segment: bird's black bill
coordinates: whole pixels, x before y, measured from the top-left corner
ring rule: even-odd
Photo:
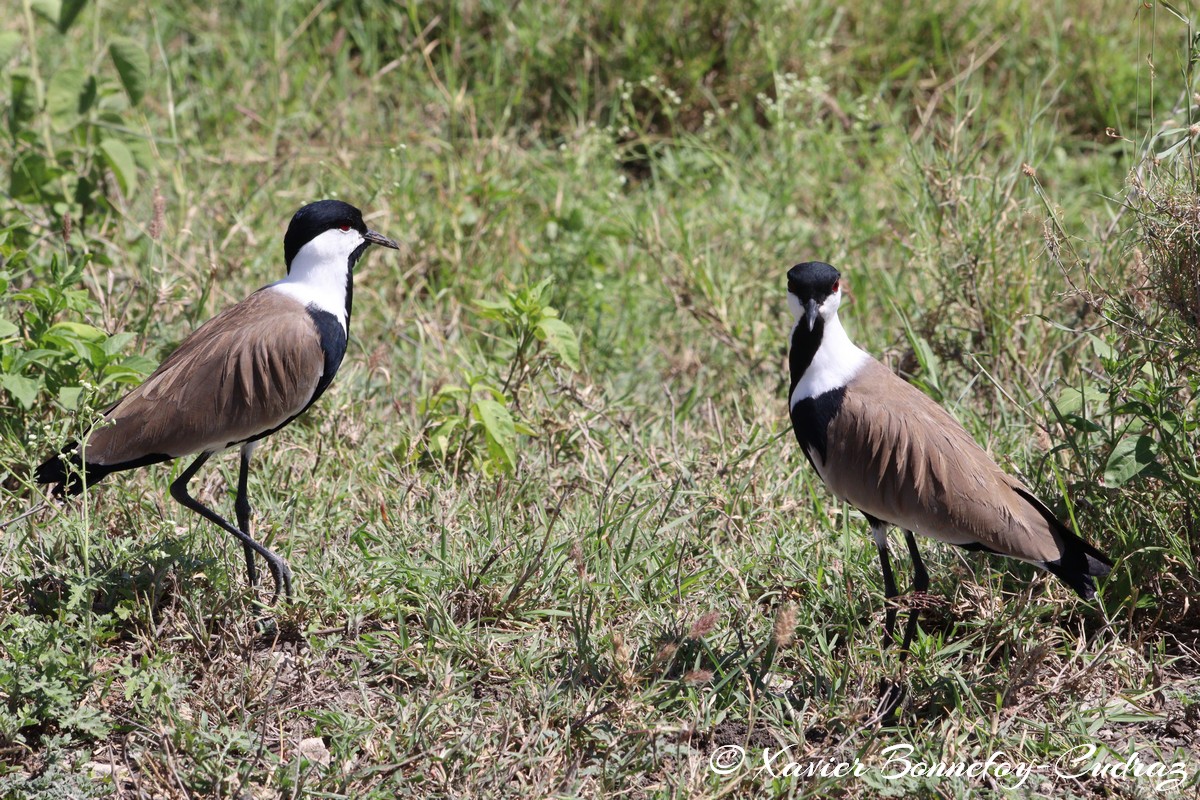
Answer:
[[[804,314],[804,318],[807,324],[808,331],[811,332],[818,317],[818,305],[815,299],[810,299],[805,303]]]
[[[398,243],[391,239],[379,233],[369,229],[364,235],[365,240],[371,243],[376,244],[393,249],[400,249]]]

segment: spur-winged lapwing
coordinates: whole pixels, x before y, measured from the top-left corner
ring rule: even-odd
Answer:
[[[866,517],[879,552],[887,599],[897,596],[888,553],[887,529],[891,524],[903,530],[913,565],[913,591],[925,592],[929,579],[916,546],[914,532],[971,550],[984,550],[1029,562],[1056,575],[1086,600],[1095,596],[1094,579],[1109,574],[1111,560],[1066,527],[1023,483],[1003,471],[947,411],[850,341],[836,314],[843,294],[839,272],[826,263],[810,262],[796,265],[788,273],[788,301],[795,320],[790,339],[790,414],[796,436],[806,457],[835,496],[860,510]],[[896,612],[890,601],[885,624],[885,645],[892,641]],[[917,608],[912,609],[902,647],[906,652],[916,628]]]
[[[340,200],[323,200],[302,207],[293,217],[283,240],[287,277],[261,289],[209,320],[185,339],[143,383],[105,411],[102,420],[83,441],[71,444],[36,468],[37,482],[57,484],[55,493],[74,495],[112,473],[199,453],[198,457],[169,487],[174,499],[237,537],[243,544],[250,583],[256,584],[255,553],[265,558],[275,580],[274,602],[281,590],[291,599],[290,571],[283,559],[250,537],[247,477],[251,455],[258,441],[282,428],[306,410],[329,387],[346,351],[354,265],[372,243],[398,250],[398,243],[366,227],[360,210]],[[215,452],[241,445],[235,526],[190,496],[186,486]]]

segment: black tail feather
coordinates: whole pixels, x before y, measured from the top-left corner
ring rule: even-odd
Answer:
[[[1063,555],[1057,560],[1045,563],[1045,568],[1058,577],[1087,601],[1095,597],[1095,578],[1105,578],[1110,572],[1112,564],[1106,555],[1068,530],[1059,530],[1065,546]]]
[[[35,471],[35,481],[40,484],[55,484],[52,493],[55,497],[75,496],[81,493],[85,486],[90,487],[100,481],[111,473],[170,460],[170,456],[159,454],[151,454],[131,461],[110,465],[86,463],[82,460],[78,451],[78,443],[73,443],[38,466]]]
[[[1017,487],[1016,492],[1033,505],[1054,529],[1062,543],[1062,555],[1055,561],[1046,562],[1042,565],[1078,593],[1085,600],[1093,600],[1096,590],[1095,579],[1107,577],[1113,565],[1111,559],[1100,550],[1077,535],[1067,527],[1037,498]]]
[[[40,484],[55,484],[52,493],[55,497],[73,496],[80,494],[84,487],[84,476],[88,487],[108,474],[103,469],[85,468],[77,450],[77,444],[71,444],[54,456],[48,459],[38,466],[35,471],[35,481]]]

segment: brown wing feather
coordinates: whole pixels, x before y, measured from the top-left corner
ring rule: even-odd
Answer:
[[[217,315],[186,338],[142,385],[130,392],[104,414],[110,424],[95,428],[87,443],[85,459],[89,464],[109,465],[123,463],[154,454],[176,457],[227,446],[276,428],[303,409],[312,396],[324,368],[319,334],[312,320],[296,300],[265,288]]]
[[[841,408],[830,423],[821,474],[836,495],[868,514],[901,527],[955,544],[979,543],[1002,554],[1034,562],[1051,561],[1061,556],[1063,543],[1040,512],[1016,492],[1017,487],[1029,490],[999,467],[948,412],[924,394],[872,359],[847,387]]]

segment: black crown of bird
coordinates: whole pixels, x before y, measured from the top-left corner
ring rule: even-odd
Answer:
[[[207,321],[184,340],[145,381],[104,411],[101,422],[81,440],[70,444],[35,470],[38,483],[53,484],[56,496],[75,495],[112,473],[194,455],[198,456],[170,486],[171,497],[236,537],[242,543],[250,585],[257,584],[255,554],[265,559],[275,581],[273,603],[282,591],[291,599],[291,573],[284,560],[251,537],[247,479],[252,452],[259,441],[284,427],[311,406],[330,385],[346,351],[355,264],[372,243],[397,250],[398,243],[368,228],[359,209],[343,201],[330,199],[307,204],[295,212],[284,237],[285,278],[262,288]],[[234,446],[240,447],[240,468],[235,506],[236,526],[188,494],[188,483],[212,455]]]
[[[790,335],[789,362],[791,375],[789,409],[794,431],[804,455],[834,496],[864,513],[878,549],[887,599],[898,595],[889,558],[887,532],[891,525],[902,529],[913,564],[913,591],[923,593],[928,587],[928,577],[913,534],[917,533],[971,550],[982,550],[1026,561],[1052,573],[1086,600],[1096,595],[1095,579],[1107,576],[1113,564],[1108,557],[1065,525],[1024,483],[1003,471],[946,410],[850,341],[836,314],[844,291],[840,273],[826,262],[808,262],[795,265],[787,273],[788,301],[795,321]],[[896,611],[890,602],[885,621],[885,644],[892,642]],[[916,607],[910,614],[902,647],[907,651],[917,624]]]

